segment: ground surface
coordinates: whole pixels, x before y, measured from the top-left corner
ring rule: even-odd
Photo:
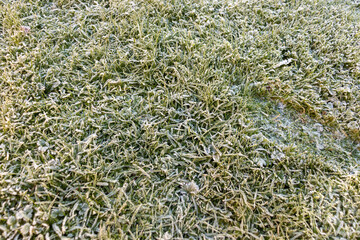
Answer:
[[[360,114],[360,3],[355,1],[271,1],[187,1],[183,0],[111,1],[19,1],[0,0],[0,234],[2,239],[262,239],[360,239],[360,233]]]

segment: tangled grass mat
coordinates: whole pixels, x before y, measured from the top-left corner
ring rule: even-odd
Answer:
[[[297,1],[293,0],[230,1],[180,0],[99,1],[57,0],[51,1],[29,0],[0,0],[0,239],[241,239],[360,239],[360,233],[360,130],[360,6],[358,1],[342,0]]]

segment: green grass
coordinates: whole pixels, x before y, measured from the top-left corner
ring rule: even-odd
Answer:
[[[0,0],[0,239],[273,239],[359,239],[360,233],[360,5],[354,1],[282,1],[266,0],[258,1],[142,0],[78,1]]]

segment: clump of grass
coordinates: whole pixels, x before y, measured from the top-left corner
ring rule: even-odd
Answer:
[[[3,1],[0,5],[0,188],[0,235],[7,239],[91,239],[214,239],[342,238],[355,239],[360,236],[359,161],[358,129],[360,100],[357,89],[359,85],[358,6],[350,1],[262,1],[258,2],[206,1],[62,1]]]
[[[360,140],[359,111],[360,92],[359,67],[360,57],[359,47],[360,37],[358,33],[360,28],[359,9],[356,3],[346,2],[342,4],[335,2],[320,1],[315,4],[301,3],[288,6],[279,5],[275,11],[268,8],[263,16],[258,16],[266,22],[272,21],[278,24],[267,24],[266,40],[260,37],[260,44],[266,47],[259,51],[262,56],[268,50],[268,61],[264,61],[264,66],[257,80],[254,84],[260,93],[279,100],[288,105],[310,115],[326,125],[335,126],[357,141]],[[274,62],[276,58],[278,63]]]

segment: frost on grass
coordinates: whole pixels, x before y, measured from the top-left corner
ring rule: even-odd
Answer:
[[[187,183],[183,185],[183,189],[187,192],[192,195],[196,195],[199,191],[199,189],[198,185],[194,182],[193,181],[188,183]]]
[[[177,1],[118,1],[3,1],[0,5],[0,239],[228,239],[251,238],[359,239],[359,145],[352,140],[359,140],[359,8],[353,1]],[[195,180],[182,185],[182,179]]]

